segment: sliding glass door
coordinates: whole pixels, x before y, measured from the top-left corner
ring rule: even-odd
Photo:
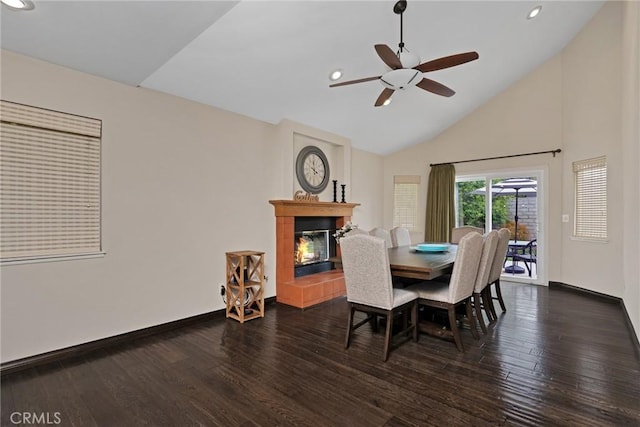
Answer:
[[[543,215],[539,214],[541,181],[543,176],[542,171],[535,171],[516,173],[512,171],[480,175],[456,176],[456,226],[468,225],[483,228],[486,232],[503,228],[508,228],[511,234],[508,254],[503,270],[503,279],[508,280],[523,281],[538,284],[542,266],[538,255],[543,248],[540,233]]]

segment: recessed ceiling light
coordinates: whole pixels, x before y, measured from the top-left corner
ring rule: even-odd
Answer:
[[[331,71],[329,78],[331,79],[329,80],[335,81],[341,78],[343,74],[342,70],[341,69],[337,69],[332,72]]]
[[[21,10],[30,10],[34,8],[34,4],[30,1],[26,0],[0,0],[2,3],[11,8]]]
[[[383,103],[382,105],[384,106],[388,106],[391,102],[391,98],[387,98]]]
[[[539,15],[540,11],[541,13],[542,6],[540,5],[538,5],[528,13],[527,18],[528,19],[532,19]]]

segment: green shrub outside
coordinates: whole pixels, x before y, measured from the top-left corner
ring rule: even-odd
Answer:
[[[482,195],[471,194],[475,190],[484,187],[484,181],[467,181],[457,183],[458,189],[459,225],[469,225],[482,228],[487,231],[490,229],[486,226],[485,213],[485,197]],[[509,201],[515,196],[498,196],[493,198],[492,204],[493,218],[493,223],[491,228],[496,230],[507,226],[507,222],[510,220],[507,206]],[[519,223],[519,240],[520,238],[521,225]],[[513,224],[511,228],[513,231]]]

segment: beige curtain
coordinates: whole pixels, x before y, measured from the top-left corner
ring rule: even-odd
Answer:
[[[443,165],[437,165],[432,167],[429,175],[427,198],[425,230],[425,241],[430,242],[449,242],[452,228],[455,226],[454,197],[455,185],[455,168],[452,163]]]

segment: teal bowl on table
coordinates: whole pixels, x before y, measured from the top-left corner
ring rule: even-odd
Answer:
[[[415,250],[421,252],[444,252],[449,251],[449,244],[443,243],[422,243],[424,244],[419,244],[415,246]]]

